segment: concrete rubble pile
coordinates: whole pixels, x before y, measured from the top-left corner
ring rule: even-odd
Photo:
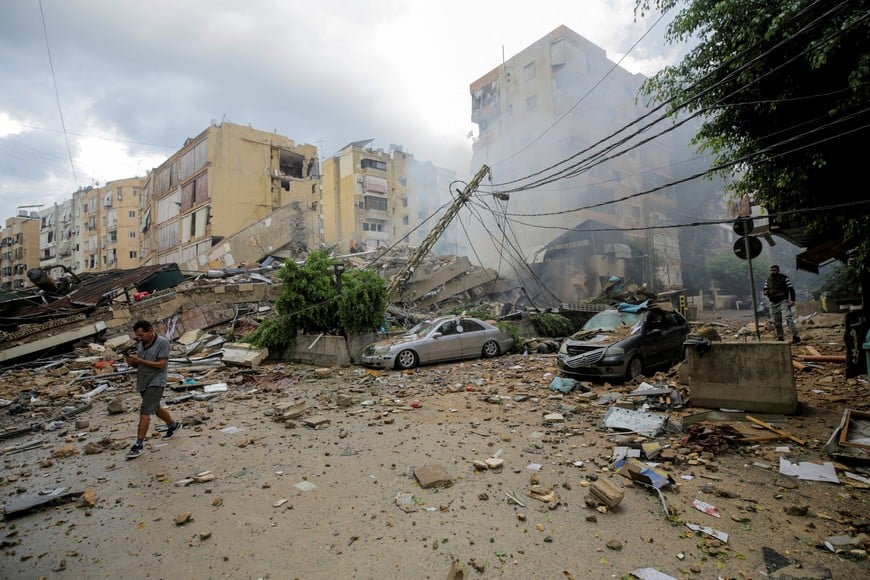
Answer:
[[[830,553],[846,565],[865,566],[870,542],[867,518],[859,508],[870,488],[867,460],[848,464],[832,460],[823,445],[825,425],[802,415],[769,414],[759,417],[733,410],[692,407],[693,384],[682,379],[680,366],[622,385],[556,381],[554,355],[525,354],[403,372],[379,372],[354,366],[317,367],[273,361],[265,351],[231,343],[217,332],[193,329],[174,334],[166,402],[189,427],[187,450],[213,449],[204,456],[217,457],[212,436],[232,437],[235,450],[293,445],[290,464],[305,462],[296,456],[312,446],[326,464],[372,453],[373,444],[394,430],[414,433],[425,424],[447,423],[465,443],[449,452],[450,464],[431,459],[429,451],[406,451],[392,461],[411,465],[405,478],[393,475],[378,485],[394,485],[392,492],[378,489],[377,496],[392,502],[377,509],[388,512],[400,531],[418,513],[436,516],[493,504],[545,543],[558,541],[558,530],[579,523],[593,530],[617,518],[629,530],[640,513],[656,512],[663,524],[655,546],[681,545],[669,573],[700,577],[721,576],[714,563],[727,561],[729,578],[747,550],[740,537],[753,527],[774,529],[774,514],[802,524],[803,551],[781,549],[774,534],[764,552],[765,574],[794,578],[832,577],[823,567],[803,563],[812,553]],[[130,442],[137,406],[133,374],[118,361],[118,354],[133,345],[130,336],[120,332],[100,343],[93,342],[58,360],[7,368],[0,379],[2,453],[7,467],[0,485],[28,491],[5,502],[6,517],[22,517],[43,503],[77,500],[84,510],[100,505],[100,494],[86,489],[65,490],[34,500],[37,483],[33,474],[75,462],[82,471],[92,455],[121,455]],[[799,399],[817,416],[849,406],[856,414],[870,410],[870,393],[865,379],[844,379],[839,367],[826,363],[797,373]],[[209,497],[232,499],[230,468],[219,463],[173,475],[174,487],[209,485]],[[802,359],[813,345],[831,354],[842,328],[805,319],[801,331],[806,343],[792,348],[793,358]],[[301,509],[302,494],[321,490],[313,480],[300,480],[297,494],[277,493],[268,500],[274,510]],[[601,550],[610,553],[624,549],[625,537],[608,531],[601,539]],[[740,324],[715,323],[720,336],[741,339]],[[312,443],[317,432],[334,433],[334,453]],[[190,510],[178,508],[174,526],[190,525],[196,519]],[[272,483],[256,484],[240,481],[252,493],[268,494]],[[477,571],[486,570],[486,552],[468,562]],[[212,543],[224,531],[202,530]],[[409,447],[418,437],[406,434],[401,440]],[[359,481],[351,480],[352,494],[361,494]],[[213,281],[201,279],[194,285],[212,288]],[[383,465],[383,452],[376,451],[376,461]],[[716,554],[708,562],[697,554]]]

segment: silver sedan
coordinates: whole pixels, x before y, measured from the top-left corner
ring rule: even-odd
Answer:
[[[362,364],[369,367],[382,368],[410,369],[422,364],[454,360],[496,356],[510,350],[514,342],[510,334],[487,322],[475,318],[456,316],[447,316],[419,323],[402,335],[380,341],[367,346],[363,351],[361,359]]]

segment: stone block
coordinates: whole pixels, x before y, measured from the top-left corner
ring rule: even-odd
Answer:
[[[224,343],[222,350],[222,361],[226,364],[256,368],[268,355],[268,349],[256,347],[252,345],[244,343]]]
[[[590,494],[599,502],[610,508],[616,507],[624,499],[624,490],[609,480],[605,479],[597,479],[590,488]]]
[[[439,487],[447,487],[453,484],[452,478],[444,467],[438,464],[428,464],[414,469],[414,475],[418,482],[422,488]]]

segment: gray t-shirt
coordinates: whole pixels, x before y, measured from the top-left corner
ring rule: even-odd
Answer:
[[[142,365],[137,366],[137,390],[144,391],[151,386],[160,386],[165,387],[168,381],[168,366],[161,369],[156,369]],[[148,361],[156,361],[160,359],[168,359],[170,348],[169,342],[165,337],[155,334],[155,339],[151,345],[146,349],[143,343],[139,343],[137,351],[137,356]]]

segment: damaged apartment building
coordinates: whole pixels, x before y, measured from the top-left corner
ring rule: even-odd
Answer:
[[[301,258],[312,248],[333,247],[335,252],[365,257],[364,249],[399,245],[387,262],[375,265],[385,277],[402,261],[407,248],[426,237],[429,227],[417,228],[449,200],[449,184],[457,179],[455,172],[418,160],[395,144],[387,152],[371,147],[371,140],[353,142],[324,160],[322,173],[316,146],[296,143],[284,136],[226,122],[211,125],[144,177],[134,177],[81,188],[67,200],[44,209],[10,218],[4,231],[3,280],[6,289],[28,291],[9,298],[31,303],[43,286],[27,276],[28,271],[43,280],[67,282],[66,289],[81,287],[87,278],[101,273],[172,264],[189,274],[254,265],[267,258]],[[466,276],[463,282],[447,287],[449,294],[466,292],[473,279]],[[455,235],[444,236],[435,253],[448,253]],[[436,303],[439,287],[426,300]],[[463,267],[455,276],[466,274],[475,267]],[[442,283],[446,271],[442,269],[437,279]],[[421,275],[433,268],[420,268]]]
[[[555,164],[560,175],[538,188],[511,193],[507,208],[522,223],[522,254],[526,262],[534,262],[535,275],[524,283],[551,286],[560,302],[573,302],[593,296],[610,275],[623,275],[626,269],[637,271],[656,290],[678,289],[685,285],[684,276],[716,251],[729,248],[734,236],[721,228],[662,228],[667,224],[696,221],[697,216],[725,218],[727,213],[722,185],[719,181],[695,180],[676,184],[682,178],[707,169],[695,157],[690,142],[695,127],[690,123],[672,129],[670,119],[653,132],[661,134],[647,144],[641,143],[651,132],[640,132],[634,122],[651,112],[638,92],[646,78],[623,69],[607,58],[605,51],[565,26],[560,26],[470,84],[471,117],[479,130],[473,145],[472,168],[485,164],[496,168],[495,182],[506,183],[543,172]],[[593,238],[608,239],[607,243],[592,244]],[[577,274],[570,280],[564,280],[566,272]],[[568,233],[553,239],[559,229]],[[598,152],[616,143],[603,154]]]
[[[286,240],[307,248],[317,242],[321,227],[316,212],[308,210],[320,200],[318,159],[315,145],[299,144],[285,137],[226,122],[210,127],[195,137],[188,139],[182,148],[149,174],[140,197],[141,265],[177,263],[199,270],[237,265],[231,251],[222,253],[214,260],[210,256],[213,247],[283,207],[294,206],[302,223],[292,233],[296,239]]]

